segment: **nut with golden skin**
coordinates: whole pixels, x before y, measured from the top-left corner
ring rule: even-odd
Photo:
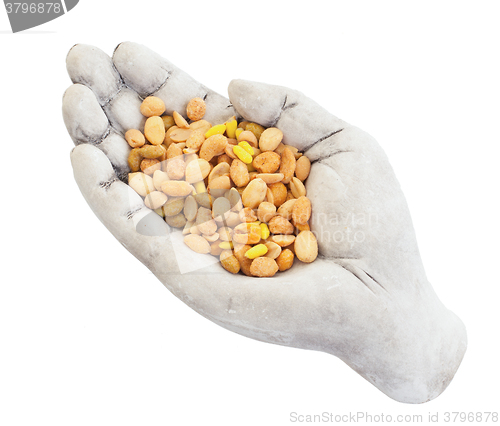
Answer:
[[[294,258],[295,257],[293,253],[290,249],[283,249],[280,254],[275,260],[278,266],[280,271],[282,272],[291,268],[293,264]]]
[[[253,260],[250,266],[250,272],[253,276],[258,277],[272,277],[278,272],[279,268],[275,260],[268,257],[258,257]]]
[[[195,97],[188,102],[186,109],[186,113],[188,118],[193,121],[197,121],[202,119],[205,114],[206,110],[206,105],[203,99],[199,97]]]
[[[153,175],[155,171],[160,170],[161,170],[161,164],[159,160],[157,159],[152,159],[144,158],[141,162],[140,167],[141,171],[149,175]]]
[[[276,207],[273,203],[267,202],[262,202],[259,206],[257,211],[257,215],[258,219],[262,222],[269,222],[276,214]]]
[[[310,200],[306,196],[302,196],[297,199],[293,206],[292,211],[292,219],[295,225],[305,225],[310,220],[311,214],[312,209]]]
[[[156,116],[152,116],[147,119],[144,126],[144,135],[149,142],[154,145],[159,145],[163,143],[165,138],[165,127],[163,121],[160,117]]]
[[[282,234],[286,235],[289,234],[293,234],[294,228],[292,224],[286,219],[281,216],[275,216],[268,222],[269,229],[272,234]]]
[[[280,168],[281,156],[274,152],[268,151],[267,152],[263,152],[255,156],[252,163],[253,167],[261,173],[274,173]]]
[[[161,98],[154,96],[147,96],[143,101],[140,107],[140,111],[145,117],[160,116],[165,112],[165,104]]]
[[[281,162],[279,170],[284,176],[282,182],[286,184],[290,182],[293,178],[296,167],[296,161],[294,156],[290,149],[287,146],[283,151],[281,155]]]
[[[145,143],[145,138],[143,134],[139,130],[135,129],[129,129],[125,134],[125,139],[129,145],[133,148],[135,148],[142,147]]]
[[[278,183],[269,184],[268,186],[273,196],[273,203],[274,203],[276,207],[280,207],[286,200],[287,193],[287,189],[283,183],[282,182],[278,182]]]
[[[238,159],[233,159],[230,168],[230,176],[232,180],[237,187],[242,187],[248,184],[250,180],[249,174],[248,170],[247,165]]]

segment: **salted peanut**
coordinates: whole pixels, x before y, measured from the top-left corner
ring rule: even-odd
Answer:
[[[151,192],[147,195],[146,196],[144,200],[146,207],[147,207],[154,210],[154,209],[158,209],[164,205],[167,201],[168,199],[167,195],[162,192],[158,191],[155,191]]]
[[[277,182],[279,183],[273,183],[268,186],[271,191],[273,195],[273,201],[276,207],[280,207],[285,201],[286,200],[287,190],[285,186],[282,182]]]
[[[192,161],[186,166],[185,173],[185,178],[187,182],[192,183],[203,181],[209,174],[211,166],[206,160],[202,159],[197,159]]]
[[[246,125],[245,130],[250,131],[254,134],[257,140],[259,140],[261,136],[261,135],[265,129],[264,127],[256,123],[251,122]]]
[[[221,252],[220,261],[220,262],[224,269],[231,273],[236,274],[240,271],[240,264],[238,260],[233,254],[229,255],[223,257]]]
[[[225,220],[230,211],[231,207],[230,203],[228,199],[224,197],[220,197],[216,199],[215,200],[212,207],[212,217],[217,221],[221,221]]]
[[[296,147],[289,145],[285,145],[286,148],[290,149],[290,150],[294,156],[297,161],[302,155]]]
[[[165,219],[166,222],[169,226],[177,228],[183,228],[187,222],[185,216],[181,213],[178,214],[173,216],[166,216]]]
[[[230,144],[228,143],[225,148],[224,152],[229,158],[234,159],[238,158],[234,152],[233,149],[235,145]]]
[[[186,223],[183,229],[182,233],[183,235],[187,235],[192,232],[190,232],[191,227],[195,227],[194,222],[193,220],[187,220],[186,218]],[[184,215],[185,217],[185,214]]]
[[[205,140],[200,149],[199,154],[200,158],[210,161],[215,155],[220,155],[225,152],[225,148],[227,144],[227,138],[221,134],[215,134],[210,136]]]
[[[232,241],[232,236],[233,232],[231,228],[227,226],[225,226],[218,229],[218,231],[219,237],[221,241]]]
[[[211,209],[213,201],[214,201],[212,196],[206,192],[202,192],[194,194],[194,197],[198,205],[208,209]]]
[[[164,124],[165,128],[166,131],[176,124],[172,116],[168,115],[163,115],[161,117]]]
[[[253,260],[250,266],[250,272],[252,276],[261,277],[272,277],[278,272],[279,268],[275,260],[267,257],[258,257]]]
[[[298,178],[294,177],[293,177],[290,183],[290,189],[295,198],[298,198],[306,195],[306,189],[304,185]]]
[[[199,120],[197,120],[190,123],[190,128],[193,130],[202,129],[206,129],[205,132],[212,127],[211,123],[203,119]]]
[[[160,170],[156,170],[153,175],[153,183],[156,190],[161,191],[161,186],[162,182],[170,180],[166,172]]]
[[[290,149],[287,146],[283,151],[281,155],[281,162],[279,170],[284,176],[282,182],[286,184],[290,182],[294,174],[296,167],[296,161],[294,156]]]
[[[270,237],[272,242],[278,244],[281,248],[290,246],[294,242],[296,238],[295,235],[274,235]]]
[[[237,139],[228,137],[227,142],[228,140],[228,144],[235,146],[233,145],[238,145],[238,143]]]
[[[194,188],[188,182],[182,181],[164,181],[161,185],[161,190],[168,195],[171,196],[185,197],[186,196],[192,194]]]
[[[274,204],[274,197],[273,193],[269,187],[268,187],[266,191],[266,197],[264,201],[269,203]]]
[[[163,143],[167,148],[173,143],[173,142],[170,137],[170,134],[178,128],[178,127],[174,125],[170,127],[166,130],[165,137]]]
[[[152,175],[155,171],[160,170],[161,170],[161,164],[159,160],[157,159],[150,159],[146,158],[141,161],[140,167],[141,171],[145,173],[145,174]]]
[[[172,115],[176,125],[180,128],[183,129],[189,129],[190,127],[188,123],[181,114],[174,110]]]
[[[292,221],[292,224],[297,228],[299,232],[302,231],[310,231],[310,227],[308,223],[302,224],[297,224]]]
[[[191,130],[190,134],[186,140],[186,146],[196,151],[198,151],[201,147],[205,141],[205,138],[203,130],[199,129],[195,129],[197,130]]]
[[[308,157],[304,155],[303,155],[296,161],[295,174],[295,175],[300,181],[304,182],[304,181],[308,176],[310,172],[311,167],[311,163]]]
[[[251,122],[245,120],[243,121],[242,121],[238,124],[238,128],[242,128],[240,129],[245,130],[247,125]]]
[[[246,164],[242,161],[238,159],[233,159],[230,168],[230,176],[233,181],[237,187],[241,187],[246,185],[250,182],[249,173]]]
[[[165,129],[163,121],[160,117],[156,116],[152,116],[147,119],[144,126],[144,134],[146,138],[151,144],[155,145],[159,145],[164,142],[165,134]]]
[[[292,218],[294,223],[299,225],[303,225],[307,223],[311,216],[311,203],[309,199],[304,196],[300,196],[296,201],[293,206],[292,211]]]
[[[170,217],[174,216],[182,212],[182,211],[184,207],[184,198],[169,198],[165,204],[163,206],[163,211],[165,216]]]
[[[167,151],[166,155],[167,159],[171,159],[177,156],[182,156],[183,154],[182,148],[179,147],[177,143],[171,143],[168,148]]]
[[[137,148],[143,146],[145,143],[145,138],[144,136],[139,130],[135,129],[129,129],[125,134],[125,139],[129,145],[133,148]]]
[[[269,229],[272,234],[293,234],[294,228],[292,224],[286,219],[281,216],[277,215],[272,218],[268,223]]]
[[[281,130],[275,127],[271,127],[263,131],[260,137],[259,142],[259,148],[263,151],[274,151],[279,145],[283,138],[283,134]]]
[[[212,217],[212,211],[203,207],[199,207],[198,212],[196,218],[196,225],[200,232],[207,235],[213,235],[217,230],[217,226],[215,222]]]
[[[189,231],[191,234],[202,235],[201,232],[196,225],[192,225]]]
[[[192,134],[193,130],[189,128],[181,128],[177,126],[177,128],[170,133],[169,137],[172,142],[186,142]]]
[[[234,227],[238,225],[241,222],[239,217],[238,213],[234,212],[230,212],[226,220],[226,225],[229,227]]]
[[[216,231],[214,234],[210,235],[202,234],[203,238],[205,238],[209,243],[215,242],[219,240],[219,235]]]
[[[186,166],[182,156],[177,156],[170,159],[166,162],[166,171],[169,178],[175,180],[179,180],[183,178],[185,174]]]
[[[268,249],[265,245],[261,243],[254,246],[245,253],[245,257],[246,257],[250,259],[254,259],[258,257],[263,256],[267,253]]]
[[[282,173],[261,173],[254,176],[263,180],[266,184],[270,184],[274,183],[281,182],[284,176]]]
[[[253,160],[252,164],[255,168],[257,170],[261,173],[275,173],[280,167],[281,156],[274,152],[269,151],[267,152],[263,152],[257,155]]]
[[[228,155],[224,153],[224,154],[221,155],[217,157],[217,164],[219,164],[223,162],[228,163],[226,164],[231,164],[232,160]]]
[[[143,101],[140,107],[140,111],[145,117],[160,116],[164,113],[166,108],[163,100],[158,97],[152,96],[147,96]]]
[[[163,155],[164,151],[161,146],[145,145],[140,148],[133,148],[130,152],[128,158],[128,166],[132,172],[136,172],[140,170],[140,165],[143,159],[146,158],[152,159],[157,158]]]
[[[219,197],[223,195],[225,191],[231,188],[231,182],[229,176],[221,176],[214,179],[209,183],[208,188],[209,192],[215,197]]]
[[[245,207],[253,208],[257,208],[260,203],[263,202],[266,196],[267,186],[265,182],[262,179],[256,178],[249,183],[244,190],[242,194],[242,202]]]
[[[269,220],[273,218],[276,214],[276,207],[273,203],[267,202],[263,202],[258,206],[257,215],[258,219],[262,222],[269,222]]]
[[[228,200],[229,200],[231,207],[231,209],[239,211],[243,208],[240,194],[239,193],[235,188],[231,188],[225,195]]]
[[[191,234],[184,237],[184,242],[189,248],[197,253],[203,254],[210,253],[210,245],[208,241],[204,238],[198,235]]]
[[[158,145],[161,149],[164,152],[158,157],[155,158],[157,159],[161,162],[165,161],[167,158],[167,152],[168,148],[163,144],[159,145]]]
[[[274,151],[276,153],[280,155],[280,157],[283,151],[286,147],[286,145],[281,142]]]
[[[201,120],[205,114],[206,110],[206,105],[203,99],[199,97],[195,97],[188,102],[186,109],[186,113],[188,118],[193,121]]]
[[[272,259],[276,259],[280,254],[282,250],[280,246],[274,242],[273,241],[269,241],[265,243],[265,247],[266,246],[268,251],[267,252],[264,256]]]
[[[276,259],[276,262],[278,266],[280,271],[282,272],[291,268],[293,264],[294,258],[295,257],[293,252],[289,249],[284,249]]]
[[[238,134],[237,139],[238,142],[247,141],[251,146],[255,147],[259,146],[259,143],[257,139],[254,134],[250,131],[244,130]]]
[[[288,190],[287,193],[286,201],[288,201],[294,199],[295,199],[294,195],[292,194],[290,190]]]
[[[143,197],[152,192],[155,191],[155,186],[154,188],[153,180],[150,176],[145,174],[141,172],[134,173],[130,173],[128,176],[128,185],[140,195]]]
[[[213,167],[211,171],[208,176],[208,183],[210,184],[211,181],[219,177],[225,176],[229,176],[230,174],[230,165],[227,163],[220,163]]]
[[[198,210],[198,205],[194,197],[195,196],[189,195],[189,196],[185,198],[183,210],[184,208],[184,214],[187,220],[189,221],[193,221],[196,217]]]
[[[283,217],[288,220],[292,220],[292,215],[294,204],[295,206],[296,199],[292,199],[292,200],[285,201],[277,210],[277,214]]]
[[[256,178],[259,173],[256,171],[250,171],[249,173],[249,177],[250,181]]]
[[[318,246],[317,239],[311,231],[301,231],[297,236],[294,243],[295,254],[299,260],[305,263],[309,263],[313,261],[317,258],[318,252]]]
[[[198,155],[195,153],[185,153],[184,156],[184,161],[186,165],[186,166],[191,162],[199,159]]]
[[[242,245],[235,246],[234,251],[234,255],[237,259],[238,260],[240,265],[240,269],[244,274],[248,276],[252,276],[251,272],[250,271],[250,267],[253,261],[253,260],[247,258],[243,255],[252,247],[250,245],[246,244]]]
[[[219,245],[219,241],[217,241],[210,244],[210,254],[214,256],[219,256],[220,254],[223,250]]]

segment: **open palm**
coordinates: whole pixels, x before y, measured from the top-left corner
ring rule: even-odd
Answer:
[[[458,367],[466,348],[466,333],[462,322],[439,301],[425,275],[405,198],[383,151],[374,139],[359,129],[333,116],[317,104],[300,93],[283,87],[238,80],[232,81],[228,87],[230,101],[200,84],[160,56],[143,46],[127,42],[119,45],[111,58],[93,46],[75,45],[68,54],[67,67],[73,83],[63,97],[63,115],[68,130],[76,146],[71,155],[75,178],[82,193],[96,215],[122,244],[152,271],[171,292],[203,316],[230,330],[261,341],[327,352],[337,356],[390,397],[403,402],[424,402],[437,396],[446,388]],[[206,263],[207,255],[191,253],[189,260],[178,254],[184,249],[181,238],[158,216],[145,207],[141,198],[125,183],[128,172],[127,159],[130,148],[122,136],[130,128],[143,129],[145,118],[138,112],[142,99],[151,94],[165,100],[167,112],[183,112],[188,101],[197,96],[204,98],[207,105],[206,119],[216,125],[234,115],[267,126],[279,127],[284,133],[284,142],[304,152],[313,162],[306,186],[313,208],[311,227],[319,242],[319,258],[311,264],[296,262],[293,268],[272,278],[257,278],[229,274],[217,263]],[[183,262],[193,265],[207,265],[183,274]]]

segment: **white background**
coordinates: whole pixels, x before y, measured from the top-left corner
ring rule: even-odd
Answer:
[[[500,411],[498,352],[499,297],[498,200],[500,89],[498,2],[466,2],[335,1],[323,2],[146,1],[136,2],[82,0],[68,15],[23,33],[11,34],[6,14],[0,5],[2,193],[2,277],[0,291],[0,425],[218,425],[288,425],[296,415],[360,412],[390,415],[436,414],[453,411],[468,412]],[[447,390],[435,400],[421,405],[400,404],[388,398],[339,360],[327,354],[265,344],[231,333],[204,319],[170,294],[156,278],[118,243],[91,212],[74,181],[68,155],[72,146],[61,116],[61,101],[64,90],[71,84],[65,68],[65,54],[76,43],[94,44],[110,55],[119,42],[128,40],[144,43],[211,88],[225,95],[231,78],[242,78],[289,86],[304,92],[335,114],[371,133],[385,149],[407,197],[427,274],[441,300],[465,322],[470,344],[461,366]]]

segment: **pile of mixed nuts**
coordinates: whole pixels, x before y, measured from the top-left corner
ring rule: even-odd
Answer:
[[[201,98],[194,98],[187,104],[186,113],[189,122],[177,111],[165,116],[165,104],[159,97],[150,96],[144,99],[140,109],[146,120],[143,133],[136,129],[126,131],[125,138],[132,148],[128,160],[130,171],[128,184],[144,199],[145,205],[164,218],[169,226],[183,229],[185,244],[195,252],[216,255],[225,269],[235,274],[241,271],[248,276],[269,277],[291,268],[295,257],[301,262],[310,263],[319,255],[317,241],[309,226],[312,209],[304,184],[311,167],[310,160],[295,148],[282,143],[283,133],[277,128],[265,128],[258,124],[246,121],[238,122],[234,117],[222,124],[213,125],[203,118],[207,107]]]

